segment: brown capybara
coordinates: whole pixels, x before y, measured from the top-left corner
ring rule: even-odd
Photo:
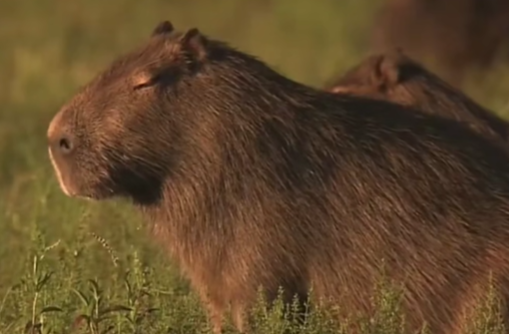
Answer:
[[[262,286],[268,299],[274,298],[282,286],[286,302],[296,294],[302,297],[312,288],[314,297],[342,306],[349,315],[372,312],[371,295],[382,274],[403,286],[403,307],[407,329],[419,328],[425,320],[432,333],[459,333],[468,315],[491,281],[505,299],[509,292],[509,157],[501,146],[454,121],[428,115],[409,112],[399,105],[360,97],[336,95],[292,81],[253,57],[205,35],[195,28],[180,33],[168,22],[159,23],[146,43],[116,60],[72,98],[52,120],[48,130],[49,153],[61,187],[67,196],[103,200],[121,197],[130,199],[147,217],[156,239],[163,243],[201,297],[216,332],[220,333],[225,313],[231,306],[233,320],[241,332],[250,327],[247,313]]]
[[[336,93],[354,94],[360,96],[384,100],[403,105],[427,113],[462,122],[479,133],[500,138],[507,142],[509,138],[509,123],[492,112],[478,104],[459,90],[453,87],[436,75],[398,49],[388,52],[368,56],[341,76],[325,85],[323,89]]]
[[[439,73],[445,80],[456,86],[460,86],[468,69],[486,70],[490,68],[499,57],[503,57],[509,46],[509,0],[385,0],[375,18],[372,30],[372,42],[373,52],[382,52],[394,47],[401,47],[413,58],[428,65],[434,65],[433,69]]]

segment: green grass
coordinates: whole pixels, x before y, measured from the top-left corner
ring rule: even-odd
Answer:
[[[27,324],[43,322],[43,333],[80,333],[71,328],[74,322],[95,324],[106,308],[114,306],[110,319],[99,323],[99,329],[92,328],[85,333],[100,333],[111,324],[111,333],[206,333],[206,320],[197,299],[161,250],[152,243],[140,217],[128,206],[121,202],[93,203],[66,198],[59,188],[48,160],[45,139],[48,122],[59,108],[76,90],[118,55],[145,39],[159,20],[169,19],[180,29],[196,26],[206,33],[260,57],[283,73],[297,80],[316,86],[356,63],[367,51],[367,31],[376,2],[371,0],[206,0],[100,0],[1,0],[0,5],[0,119],[0,266],[0,333],[23,333]],[[465,87],[468,93],[500,114],[509,113],[505,91],[509,89],[509,69],[500,67],[480,82],[474,80]],[[261,308],[256,311],[258,333],[281,333],[286,325],[294,333],[300,332],[290,322],[279,321],[277,308],[270,314]],[[301,333],[332,333],[332,325],[326,314],[315,312]],[[397,333],[398,325],[390,319],[369,329],[367,333]],[[474,327],[481,330],[488,321]],[[152,308],[160,310],[148,312]]]

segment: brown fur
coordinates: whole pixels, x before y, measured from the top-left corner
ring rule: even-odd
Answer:
[[[509,42],[509,0],[386,0],[375,18],[373,29],[373,46],[375,53],[395,47],[400,47],[413,58],[430,65],[434,60],[435,68],[449,83],[460,86],[467,69],[476,69],[485,70],[492,66],[496,59],[508,50]]]
[[[353,94],[359,96],[384,100],[400,104],[430,114],[447,118],[464,123],[480,134],[498,137],[505,141],[509,140],[509,123],[492,112],[478,104],[459,90],[452,87],[437,76],[399,50],[391,52],[382,53],[369,56],[338,78],[325,85],[324,89],[336,93]]]
[[[148,217],[156,237],[163,242],[207,307],[216,332],[220,332],[225,313],[230,305],[237,328],[246,329],[245,312],[253,305],[258,287],[263,286],[269,299],[274,297],[280,285],[286,290],[286,302],[295,292],[302,297],[312,287],[316,295],[342,304],[346,311],[372,311],[369,301],[374,284],[380,277],[383,258],[386,275],[404,284],[404,307],[408,328],[417,328],[426,319],[433,333],[457,333],[464,323],[462,316],[479,296],[477,287],[485,287],[491,270],[504,296],[508,296],[509,254],[509,159],[503,149],[453,121],[410,112],[395,104],[350,96],[340,96],[308,87],[283,77],[255,58],[204,36],[195,29],[179,34],[168,23],[160,25],[147,43],[120,58],[68,102],[55,117],[48,129],[50,155],[62,187],[68,195],[101,199],[126,196]]]

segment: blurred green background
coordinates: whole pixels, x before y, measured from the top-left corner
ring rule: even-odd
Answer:
[[[118,55],[145,40],[159,21],[169,18],[179,30],[197,27],[209,36],[226,41],[238,48],[259,57],[287,76],[316,87],[359,61],[367,53],[370,23],[381,0],[136,0],[0,0],[0,149],[1,159],[0,184],[0,298],[29,271],[35,248],[59,242],[47,255],[48,268],[56,268],[69,277],[73,272],[63,267],[79,257],[81,278],[100,278],[107,284],[119,269],[115,267],[107,248],[89,234],[94,233],[107,242],[122,266],[127,266],[134,253],[148,266],[161,272],[162,287],[181,281],[172,270],[171,264],[151,242],[137,214],[122,202],[93,203],[66,198],[58,187],[47,155],[46,130],[52,116],[73,93]],[[509,70],[501,65],[480,81],[471,80],[464,88],[472,97],[504,116],[508,115]],[[6,311],[0,306],[0,320]],[[37,233],[43,233],[45,239],[41,240]]]

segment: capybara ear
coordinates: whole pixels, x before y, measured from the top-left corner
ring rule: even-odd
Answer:
[[[186,58],[187,62],[198,62],[205,59],[207,55],[207,47],[208,41],[206,37],[196,28],[190,29],[182,35],[179,41],[180,45],[180,49],[183,53]]]
[[[384,55],[382,60],[380,63],[380,72],[382,77],[384,77],[385,84],[390,87],[399,84],[414,74],[417,68],[415,64],[406,56],[399,47],[391,52]]]
[[[387,88],[392,87],[396,85],[400,82],[401,76],[400,70],[401,70],[399,58],[397,55],[391,54],[380,56],[377,64],[377,68],[376,72],[379,84]]]
[[[160,22],[154,29],[152,32],[152,36],[156,36],[157,35],[170,33],[175,30],[171,22],[167,20],[164,21]]]

